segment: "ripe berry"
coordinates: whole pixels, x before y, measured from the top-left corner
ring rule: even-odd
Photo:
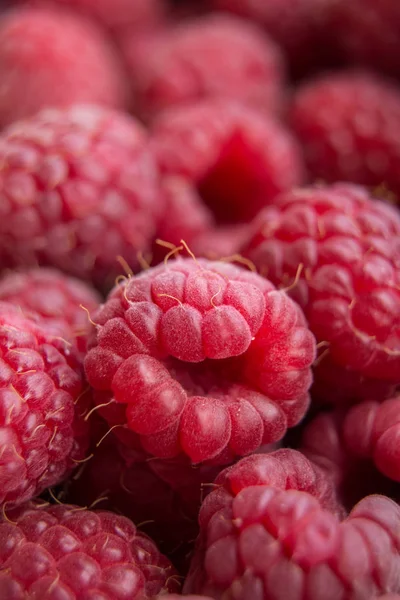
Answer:
[[[85,382],[73,346],[63,338],[64,332],[40,319],[24,317],[18,309],[7,303],[0,303],[0,503],[19,503],[35,496],[43,490],[60,482],[84,457],[89,444],[88,425],[84,419],[88,397],[85,393]]]
[[[165,111],[155,120],[153,128],[153,147],[163,173],[185,175],[196,187],[205,204],[209,206],[220,224],[231,224],[250,220],[261,208],[267,204],[280,192],[299,184],[303,178],[302,158],[296,143],[289,132],[280,124],[249,108],[225,101],[215,100],[200,102],[183,107],[179,107]]]
[[[148,249],[155,233],[158,219],[163,210],[163,198],[159,188],[158,172],[149,150],[146,134],[138,122],[124,114],[93,106],[76,106],[66,109],[45,110],[27,120],[12,124],[0,138],[0,192],[4,199],[0,207],[0,257],[2,266],[50,265],[77,276],[90,279],[105,288],[119,271],[117,256],[122,255],[133,267],[137,266],[137,252]]]
[[[315,392],[325,401],[338,402],[349,402],[374,395],[377,399],[390,395],[400,380],[400,219],[395,208],[373,199],[364,188],[343,184],[332,186],[298,189],[282,195],[256,219],[253,234],[242,252],[276,285],[291,285],[291,294],[303,308],[310,327],[321,346],[321,358],[315,370],[316,378]]]
[[[361,64],[375,68],[380,72],[384,71],[391,75],[398,76],[400,65],[400,40],[399,36],[400,20],[400,6],[397,0],[353,0],[349,2],[345,0],[336,0],[332,4],[329,26],[334,30],[335,42],[347,62]]]
[[[294,130],[303,146],[306,162],[311,178],[329,182],[348,181],[374,187],[383,185],[388,190],[396,195],[400,193],[400,90],[392,84],[371,74],[349,71],[320,77],[299,87],[294,97],[290,118]]]
[[[89,331],[89,325],[88,314],[97,309],[100,303],[100,297],[95,290],[80,280],[69,277],[58,271],[48,268],[36,268],[29,270],[8,272],[0,280],[0,301],[12,303],[23,311],[30,311],[39,314],[47,323],[58,324],[70,329],[72,338],[76,337],[79,345],[84,344],[84,339]]]
[[[277,46],[259,31],[257,27],[230,16],[212,14],[182,22],[161,34],[155,32],[149,44],[139,46],[133,36],[125,48],[125,55],[128,65],[134,90],[135,109],[145,120],[150,120],[164,109],[200,100],[218,98],[225,100],[237,100],[266,112],[276,112],[282,109],[284,69],[283,58]]]
[[[282,292],[278,292],[270,283],[254,273],[226,263],[187,259],[178,259],[148,270],[116,286],[103,306],[92,318],[97,325],[93,347],[86,356],[85,367],[89,382],[102,393],[97,396],[96,403],[106,405],[102,413],[110,424],[122,426],[115,432],[128,446],[139,442],[148,453],[161,458],[172,458],[182,453],[196,463],[214,459],[216,464],[225,464],[234,458],[256,450],[260,445],[280,440],[286,430],[302,418],[308,405],[308,391],[311,381],[311,365],[315,356],[314,338],[306,328],[301,310]]]
[[[7,512],[0,523],[0,595],[4,600],[30,598],[34,600],[54,599],[73,600],[145,600],[164,590],[173,592],[178,588],[173,567],[150,539],[137,531],[133,523],[126,518],[107,511],[94,511],[71,505],[51,505],[37,501]]]
[[[312,489],[303,470],[308,462],[304,457],[300,468],[293,468],[287,451],[277,451],[274,465],[272,455],[267,458],[272,464],[261,465],[255,477],[248,467],[249,462],[260,457],[249,457],[228,469],[228,479],[222,472],[215,484],[222,484],[208,495],[200,512],[199,521],[201,530],[189,575],[184,586],[184,592],[209,594],[213,598],[234,598],[258,600],[280,600],[289,596],[294,600],[351,599],[369,600],[376,595],[400,591],[399,567],[400,563],[398,521],[400,517],[400,506],[383,496],[373,496],[363,499],[343,521],[324,507],[318,498],[307,490]],[[279,464],[279,452],[285,452],[286,463],[277,471]]]
[[[50,8],[20,7],[3,16],[0,25],[0,76],[1,84],[0,107],[0,125],[3,126],[16,120],[28,117],[45,107],[63,107],[75,103],[91,103],[117,108],[124,107],[126,94],[125,83],[120,63],[111,46],[96,25],[67,11]]]

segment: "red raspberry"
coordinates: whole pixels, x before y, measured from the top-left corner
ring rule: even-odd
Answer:
[[[85,383],[71,343],[61,338],[63,331],[52,327],[44,321],[23,317],[18,309],[7,303],[0,303],[0,503],[21,502],[60,482],[84,457],[89,443],[88,426],[83,417],[86,409],[87,394],[83,394]]]
[[[138,48],[136,40],[132,38],[132,46],[128,43],[125,52],[134,89],[136,110],[145,120],[150,120],[164,109],[208,98],[234,99],[269,113],[278,111],[282,107],[284,70],[283,58],[277,46],[253,25],[230,16],[211,14],[181,23],[160,35],[155,33],[150,43]]]
[[[225,464],[235,457],[254,451],[262,444],[280,440],[286,430],[302,418],[308,405],[308,391],[311,381],[311,365],[315,356],[314,338],[305,326],[303,315],[293,301],[258,275],[226,263],[215,263],[204,260],[179,259],[141,273],[114,288],[105,304],[92,318],[97,324],[95,341],[86,358],[85,365],[88,378],[95,389],[104,392],[95,400],[99,404],[109,404],[102,413],[110,424],[123,426],[115,431],[128,446],[139,442],[148,453],[161,458],[172,458],[182,453],[196,463],[214,459],[215,464]]]
[[[400,382],[400,217],[395,209],[370,197],[364,188],[343,184],[333,186],[298,189],[282,195],[256,219],[252,237],[243,250],[244,255],[253,261],[260,272],[266,274],[274,284],[292,284],[291,294],[303,308],[310,327],[319,342],[324,355],[315,371],[318,385],[316,392],[325,401],[346,402],[369,397],[374,391],[380,398],[392,393],[393,387]]]
[[[1,82],[0,113],[0,125],[4,125],[33,114],[44,107],[53,106],[65,106],[75,103],[90,103],[113,107],[125,107],[125,83],[120,64],[107,40],[94,24],[68,12],[53,9],[22,7],[11,12],[3,17],[0,24],[0,78]]]
[[[52,506],[42,502],[28,504],[7,513],[0,524],[0,597],[5,600],[22,600],[29,597],[33,600],[57,599],[72,600],[145,600],[163,590],[174,592],[177,588],[174,569],[149,538],[138,532],[133,523],[126,518],[107,511],[93,511],[70,505]]]
[[[296,143],[288,131],[278,124],[252,109],[224,101],[215,100],[199,102],[195,104],[166,111],[155,120],[153,131],[153,146],[162,169],[166,173],[186,176],[196,186],[205,204],[210,207],[218,221],[223,224],[248,221],[280,192],[299,184],[303,178],[302,158]]]
[[[400,481],[400,445],[399,441],[400,435],[400,396],[380,403],[373,401],[366,401],[354,407],[347,413],[343,425],[343,437],[347,448],[356,456],[364,458],[373,458],[375,465],[386,476],[398,482]]]
[[[154,26],[163,20],[165,11],[164,0],[58,0],[24,0],[31,5],[60,6],[79,11],[95,19],[108,28],[114,30],[129,29],[132,34],[136,31],[140,32],[145,28]]]
[[[213,260],[217,260],[228,257],[236,257],[240,261],[239,250],[248,238],[250,230],[248,224],[238,224],[215,227],[213,227],[208,230],[201,233],[194,237],[191,244],[191,249],[196,255],[205,257]],[[250,263],[246,266],[252,266]],[[245,260],[242,264],[246,264]]]
[[[383,184],[387,189],[396,194],[400,194],[400,90],[387,81],[366,73],[350,71],[324,76],[300,86],[294,98],[290,118],[293,127],[304,148],[306,163],[313,178],[322,179],[329,182],[348,181],[370,186],[379,186]]]
[[[0,140],[0,192],[4,199],[0,208],[0,256],[2,266],[48,264],[82,278],[90,278],[99,285],[105,286],[109,277],[112,281],[120,270],[115,257],[122,255],[133,267],[137,266],[137,251],[149,249],[163,205],[157,170],[147,145],[146,134],[137,122],[124,114],[92,106],[77,106],[66,109],[43,111],[28,120],[16,123],[6,130]]]
[[[190,572],[184,587],[184,592],[209,594],[214,598],[233,598],[243,600],[279,600],[290,597],[294,600],[349,599],[369,600],[375,595],[400,591],[400,541],[398,523],[400,516],[400,507],[384,496],[371,496],[361,501],[344,521],[340,522],[312,492],[313,488],[308,478],[312,471],[311,464],[303,457],[301,462],[286,450],[276,452],[275,465],[273,454],[253,473],[249,465],[257,456],[247,458],[228,470],[229,477],[223,474],[215,481],[223,485],[209,494],[202,507],[199,518],[201,531]],[[284,464],[280,466],[279,455],[286,452]]]
[[[286,52],[295,75],[301,74],[306,70],[324,63],[329,59],[326,40],[329,10],[333,0],[211,0],[216,8],[228,10],[234,13],[251,19],[258,24],[264,27],[268,34],[274,38]]]
[[[100,305],[100,297],[95,290],[80,280],[69,277],[56,270],[45,268],[36,268],[31,270],[7,273],[0,281],[0,302],[5,301],[17,306],[23,311],[27,310],[37,313],[49,323],[54,324],[59,324],[70,329],[72,338],[77,337],[77,341],[83,340],[89,331],[89,315]]]
[[[300,446],[303,453],[316,464],[333,480],[338,496],[345,507],[349,509],[367,495],[379,493],[400,501],[398,485],[381,474],[376,468],[370,458],[362,457],[366,436],[370,435],[370,427],[366,420],[366,413],[362,414],[362,422],[351,432],[351,436],[347,434],[348,442],[345,438],[346,411],[336,411],[319,414],[308,423],[303,432]]]
[[[332,13],[330,17],[330,27],[334,29],[335,42],[348,62],[362,64],[375,68],[398,77],[400,67],[400,39],[399,35],[400,23],[400,5],[398,0],[353,0],[349,2],[345,0],[335,0],[332,5]]]

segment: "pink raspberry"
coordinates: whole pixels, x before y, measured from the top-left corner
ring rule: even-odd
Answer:
[[[78,11],[90,17],[94,18],[109,29],[119,32],[122,29],[129,29],[132,35],[137,31],[139,32],[146,28],[154,26],[163,20],[165,11],[164,0],[57,0],[24,0],[27,4],[38,6],[49,6],[64,7]]]
[[[223,258],[236,257],[238,261],[242,260],[238,253],[245,242],[248,238],[250,230],[248,223],[240,224],[212,227],[194,237],[191,244],[191,248],[196,255],[214,260],[218,260]],[[242,263],[246,266],[246,260]],[[247,266],[251,266],[250,262]]]
[[[353,0],[349,2],[345,0],[335,0],[332,5],[329,26],[334,30],[335,42],[344,57],[348,62],[361,64],[398,76],[400,68],[400,40],[399,36],[400,20],[400,5],[397,0]]]
[[[311,177],[329,182],[348,181],[375,187],[383,184],[385,188],[396,195],[400,194],[400,91],[398,87],[371,74],[351,71],[322,76],[299,87],[294,97],[290,118],[294,130],[303,146],[307,165]]]
[[[338,497],[345,507],[351,508],[365,496],[378,493],[386,495],[399,502],[400,498],[398,485],[380,473],[367,453],[363,453],[366,436],[370,435],[371,428],[366,419],[367,411],[362,411],[361,421],[351,433],[347,422],[352,423],[352,416],[348,420],[346,415],[348,411],[336,410],[319,414],[308,423],[303,431],[300,446],[301,451],[324,471],[333,481]],[[366,401],[365,406],[371,406]],[[350,408],[349,416],[352,412]]]
[[[346,446],[354,456],[365,458],[373,458],[375,465],[386,476],[398,482],[400,481],[400,397],[396,397],[380,403],[373,401],[366,401],[350,409],[345,418],[343,425],[343,436]]]
[[[400,381],[400,220],[396,209],[371,197],[364,188],[343,184],[297,189],[282,195],[256,219],[253,234],[242,250],[243,254],[276,285],[281,284],[291,286],[291,294],[303,308],[310,327],[320,344],[321,356],[316,369],[316,391],[322,400],[342,403],[370,397],[373,392],[377,399],[391,394]]]
[[[0,503],[18,503],[31,498],[64,479],[84,457],[89,444],[88,425],[84,419],[88,397],[81,367],[71,343],[62,338],[63,330],[49,325],[43,320],[24,317],[18,309],[7,303],[0,303],[0,499]]]
[[[125,107],[126,95],[125,83],[121,65],[108,41],[93,23],[63,10],[42,8],[21,7],[5,15],[0,22],[0,78],[1,82],[0,113],[0,125],[4,126],[12,122],[32,115],[42,108],[52,106],[64,107],[76,103],[92,103],[116,108]]]
[[[212,4],[217,8],[227,10],[238,15],[246,17],[264,27],[267,33],[273,37],[284,50],[287,55],[292,69],[295,75],[301,74],[305,71],[309,70],[325,63],[330,60],[329,47],[327,39],[331,3],[337,0],[212,0]]]
[[[0,596],[5,600],[22,600],[29,597],[33,600],[55,599],[70,600],[146,600],[163,590],[173,592],[177,590],[175,572],[171,564],[158,550],[154,543],[143,534],[137,532],[135,525],[126,518],[107,511],[94,511],[71,505],[52,506],[41,501],[7,512],[0,524]]]
[[[155,32],[150,43],[138,48],[136,41],[132,35],[132,43],[126,44],[125,55],[129,68],[134,91],[135,109],[145,120],[150,120],[164,109],[182,105],[205,99],[237,100],[266,112],[277,112],[282,109],[284,74],[283,58],[277,46],[254,25],[242,21],[232,16],[213,14],[182,22],[161,34]]]
[[[350,599],[368,600],[387,592],[400,592],[400,539],[398,525],[400,510],[396,503],[383,496],[371,496],[361,501],[343,522],[325,506],[316,495],[309,477],[312,472],[312,464],[299,454],[285,450],[268,456],[254,471],[251,462],[261,458],[256,456],[244,459],[217,478],[216,483],[223,484],[208,495],[200,512],[199,521],[201,530],[190,572],[184,587],[184,592],[209,594],[212,598],[233,598],[243,600],[279,600],[290,596],[293,600]]]
[[[59,324],[70,329],[72,338],[77,338],[78,346],[84,340],[89,331],[89,314],[98,308],[101,298],[95,290],[80,280],[69,277],[58,271],[48,268],[36,268],[31,270],[21,271],[16,271],[5,274],[0,281],[0,302],[8,302],[19,307],[23,311],[31,311],[38,314],[50,324]]]
[[[67,109],[48,109],[27,120],[13,124],[0,136],[0,192],[4,199],[0,208],[0,256],[2,266],[50,265],[82,278],[91,279],[100,286],[106,287],[120,271],[116,256],[121,255],[133,268],[137,267],[137,252],[149,248],[163,209],[163,198],[160,191],[158,172],[148,147],[146,134],[137,121],[121,113],[94,106],[75,106]]]
[[[230,224],[250,220],[260,209],[271,201],[278,193],[291,188],[303,181],[303,169],[301,153],[290,133],[281,125],[250,108],[226,101],[212,100],[167,110],[155,120],[153,128],[153,146],[163,173],[186,176],[196,187],[205,204],[209,206],[220,224]]]
[[[148,270],[116,286],[101,309],[92,316],[97,326],[95,339],[84,363],[90,384],[99,392],[96,402],[105,406],[102,413],[111,426],[119,425],[116,434],[129,446],[139,443],[148,453],[164,459],[184,455],[195,464],[213,459],[216,464],[225,464],[235,457],[250,453],[263,444],[280,440],[286,431],[303,417],[309,403],[308,392],[311,381],[311,364],[316,356],[314,338],[306,327],[301,311],[284,292],[278,292],[271,283],[254,273],[227,263],[203,260],[179,259]]]

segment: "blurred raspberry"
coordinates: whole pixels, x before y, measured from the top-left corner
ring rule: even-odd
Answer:
[[[149,250],[163,208],[163,197],[160,190],[159,175],[148,147],[146,133],[137,121],[125,114],[94,106],[76,106],[66,109],[48,109],[29,119],[10,126],[0,138],[0,192],[4,199],[0,207],[0,264],[4,267],[42,265],[50,265],[76,276],[91,280],[104,289],[113,282],[120,269],[116,259],[119,254],[134,268],[138,267],[137,253]]]
[[[129,446],[139,443],[148,453],[163,459],[186,456],[193,464],[213,460],[214,464],[227,464],[237,456],[248,454],[261,446],[281,439],[286,431],[303,417],[309,402],[308,391],[311,381],[311,364],[315,357],[314,338],[307,329],[301,311],[283,292],[279,292],[267,281],[256,274],[223,262],[210,262],[205,260],[179,259],[148,270],[116,286],[103,306],[92,318],[97,325],[93,347],[86,356],[85,367],[89,381],[99,393],[95,402],[105,406],[100,412],[112,426],[123,425],[114,432]]]
[[[151,540],[137,531],[133,523],[126,518],[107,511],[93,511],[70,505],[52,506],[41,501],[7,512],[0,524],[0,596],[5,600],[28,598],[36,599],[91,600],[145,600],[162,591],[176,591],[178,587],[173,567],[159,551]]]
[[[191,244],[191,249],[196,256],[201,256],[213,260],[236,257],[240,262],[239,251],[248,237],[250,231],[249,224],[241,224],[213,227],[195,236]],[[249,266],[246,261],[242,261],[245,266]]]
[[[49,6],[64,7],[78,11],[86,15],[95,19],[109,29],[118,33],[122,30],[128,29],[133,36],[136,31],[139,33],[147,28],[150,28],[162,21],[165,17],[166,8],[163,0],[20,0],[28,4],[36,6]]]
[[[26,310],[37,313],[50,324],[59,324],[70,329],[72,338],[76,338],[79,347],[84,348],[85,339],[90,329],[89,315],[100,305],[100,297],[95,290],[80,280],[69,277],[56,270],[45,268],[36,268],[32,270],[7,272],[0,281],[0,301],[7,301],[20,308],[22,312]]]
[[[393,393],[393,389],[400,382],[400,218],[396,209],[371,197],[363,188],[348,184],[296,189],[277,198],[273,207],[267,208],[256,218],[252,234],[242,250],[243,254],[252,261],[260,273],[266,275],[275,285],[288,286],[291,296],[297,300],[303,308],[310,327],[320,345],[320,357],[315,366],[316,382],[314,390],[321,400],[338,403],[346,403],[371,397],[381,399]]]
[[[32,115],[44,107],[62,107],[77,103],[90,103],[118,108],[124,107],[126,103],[126,86],[121,65],[111,46],[96,25],[64,10],[42,8],[20,7],[2,16],[0,20],[0,127],[15,121]]]
[[[330,50],[330,11],[332,3],[337,0],[210,0],[216,8],[227,10],[238,15],[249,18],[254,22],[264,27],[266,31],[282,48],[286,54],[293,73],[298,75],[331,62],[332,58]]]
[[[249,108],[233,103],[215,100],[202,102],[166,111],[154,121],[152,145],[164,173],[186,176],[196,187],[203,201],[212,211],[219,224],[231,224],[250,220],[264,206],[271,202],[279,192],[289,189],[303,180],[303,166],[300,150],[289,132],[280,124]]]
[[[184,587],[185,593],[203,593],[215,598],[243,598],[278,600],[286,598],[289,590],[293,600],[317,600],[332,598],[368,600],[383,593],[400,591],[399,569],[400,563],[399,547],[400,541],[397,524],[400,517],[400,508],[385,496],[373,496],[363,499],[344,521],[340,522],[338,516],[327,510],[314,492],[314,488],[309,479],[313,466],[301,454],[284,450],[269,456],[253,470],[252,461],[261,459],[257,456],[244,459],[228,469],[229,477],[222,473],[215,482],[223,484],[207,496],[200,512],[199,521],[201,530],[190,572]]]
[[[89,444],[88,423],[83,419],[87,410],[88,394],[81,367],[71,343],[61,336],[69,334],[43,320],[24,317],[19,310],[10,304],[0,303],[0,492],[0,504],[19,503],[35,496],[43,490],[62,481],[84,457]]]
[[[348,181],[374,187],[380,186],[394,194],[394,201],[400,192],[400,89],[391,83],[371,74],[351,71],[327,75],[301,85],[295,94],[290,117],[293,128],[303,146],[307,165],[311,177],[329,182]]]
[[[334,31],[335,43],[347,62],[361,64],[398,77],[400,70],[400,4],[397,0],[354,0],[350,2],[346,0],[335,0],[332,4],[332,12],[329,25]]]
[[[134,89],[135,109],[145,120],[150,120],[164,109],[187,104],[199,100],[216,98],[239,101],[269,113],[282,111],[284,76],[284,62],[280,52],[273,42],[253,25],[227,15],[211,14],[191,20],[187,20],[161,33],[155,32],[147,44],[139,45],[134,36],[127,40],[124,51]]]

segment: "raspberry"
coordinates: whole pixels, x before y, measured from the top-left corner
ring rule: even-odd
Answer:
[[[349,426],[344,427],[348,420],[351,425],[352,418],[347,419],[345,410],[335,411],[319,414],[308,423],[303,432],[300,447],[301,451],[324,471],[333,481],[338,497],[345,507],[349,509],[367,495],[379,493],[400,501],[398,486],[379,472],[369,457],[362,456],[365,445],[365,437],[369,435],[371,428],[366,420],[367,412],[363,411],[361,423],[355,425],[354,431],[349,435]],[[344,437],[347,428],[347,441]],[[353,413],[351,408],[349,414]],[[364,403],[369,406],[369,402]]]
[[[250,230],[248,224],[238,224],[216,227],[212,227],[207,231],[203,232],[194,237],[191,243],[191,248],[195,254],[207,258],[214,260],[218,260],[224,257],[235,257],[240,260],[238,253],[243,244],[248,237]]]
[[[266,32],[273,37],[284,50],[289,60],[293,72],[296,76],[316,67],[325,64],[330,58],[326,38],[330,14],[329,10],[333,0],[212,0],[214,6],[248,18],[265,28]]]
[[[107,511],[93,511],[70,505],[52,506],[42,502],[29,504],[8,512],[0,523],[0,594],[2,598],[21,600],[28,597],[34,600],[54,599],[73,600],[145,600],[163,590],[174,592],[177,588],[172,566],[166,558],[160,554],[154,543],[147,537],[137,531],[133,523],[126,518]]]
[[[0,77],[2,84],[0,103],[0,125],[5,125],[33,114],[44,107],[53,106],[65,106],[75,103],[91,103],[117,108],[125,106],[125,82],[119,62],[107,40],[94,24],[63,10],[22,7],[10,12],[3,17],[0,26]]]
[[[250,461],[260,457],[249,457],[229,469],[229,477],[223,474],[215,481],[223,485],[208,495],[201,509],[199,519],[201,530],[190,572],[184,587],[184,592],[208,594],[215,598],[261,599],[278,600],[290,597],[294,600],[351,599],[369,600],[375,595],[400,591],[399,567],[400,563],[399,547],[400,541],[396,524],[400,517],[400,507],[384,496],[373,496],[363,499],[343,522],[319,501],[318,497],[309,492],[312,488],[303,469],[308,464],[308,472],[312,471],[311,465],[304,457],[295,469],[290,461],[297,459],[286,450],[270,455],[254,476],[249,465]],[[280,469],[279,453],[283,453],[286,461]]]
[[[212,459],[218,464],[225,464],[234,458],[256,450],[260,445],[280,440],[286,430],[302,418],[308,405],[308,391],[311,381],[311,365],[315,356],[314,338],[306,328],[301,310],[282,292],[278,292],[268,281],[253,273],[226,263],[187,259],[179,259],[148,270],[116,286],[105,304],[92,318],[96,324],[96,338],[85,360],[86,374],[94,388],[102,392],[97,398],[97,404],[107,405],[102,413],[110,424],[123,426],[115,431],[129,445],[139,442],[146,451],[161,458],[172,458],[183,453],[195,464]]]
[[[141,126],[133,119],[121,113],[93,106],[76,106],[66,109],[44,111],[26,121],[15,123],[5,131],[0,139],[0,192],[4,199],[0,208],[0,257],[2,266],[50,265],[82,278],[89,278],[102,287],[111,282],[119,271],[116,257],[121,254],[133,267],[137,266],[137,252],[150,246],[163,206],[157,170],[147,145],[147,138]]]
[[[7,303],[0,303],[0,406],[0,503],[18,503],[31,498],[43,490],[60,482],[84,457],[89,443],[88,426],[83,417],[86,409],[87,395],[83,393],[85,384],[79,363],[71,344],[62,338],[63,331],[49,325],[38,317],[36,321],[22,316],[18,309]]]
[[[393,391],[393,386],[400,384],[400,219],[396,209],[374,199],[362,188],[348,184],[300,189],[282,195],[256,219],[253,235],[241,252],[275,284],[291,285],[291,294],[301,305],[324,354],[315,370],[318,394],[324,401],[347,402],[369,397],[373,391],[380,399]]]
[[[379,470],[388,477],[398,482],[400,481],[400,446],[399,442],[400,428],[400,396],[380,403],[373,401],[366,401],[350,409],[345,418],[343,425],[343,436],[345,444],[355,456],[366,458],[371,457]]]
[[[370,186],[384,186],[396,195],[400,193],[400,91],[390,83],[371,74],[349,71],[320,77],[299,87],[293,101],[290,118],[294,130],[303,146],[306,161],[311,177],[324,180],[328,182],[348,181]]]
[[[332,5],[332,13],[330,17],[330,27],[334,30],[336,43],[345,58],[349,62],[361,64],[398,76],[400,65],[400,39],[398,34],[400,26],[400,6],[397,0],[354,0],[350,2],[343,0],[336,0]]]
[[[118,32],[122,29],[129,29],[132,34],[136,31],[139,32],[145,28],[151,27],[155,25],[164,18],[165,5],[162,0],[120,0],[25,0],[26,3],[33,5],[60,6],[79,11],[86,15],[95,19],[108,28]]]
[[[0,281],[0,301],[12,303],[23,311],[27,310],[37,313],[48,322],[52,324],[59,324],[70,329],[72,338],[77,337],[78,345],[82,342],[89,331],[88,311],[90,315],[100,305],[100,297],[96,291],[81,281],[67,276],[55,270],[47,268],[37,268],[31,270],[7,273]]]
[[[210,207],[219,223],[226,224],[248,221],[280,192],[290,188],[302,181],[303,169],[301,154],[292,136],[279,124],[252,109],[225,101],[213,100],[167,110],[155,120],[153,128],[153,146],[162,169],[166,173],[186,176],[197,188],[205,204]]]
[[[125,52],[134,89],[136,111],[146,120],[150,120],[164,109],[200,100],[217,98],[238,100],[268,113],[278,111],[282,106],[284,69],[283,59],[278,48],[257,27],[230,16],[213,14],[182,22],[160,35],[155,33],[150,44],[143,47],[143,51],[137,51],[137,41],[132,37],[132,43],[127,45]]]

